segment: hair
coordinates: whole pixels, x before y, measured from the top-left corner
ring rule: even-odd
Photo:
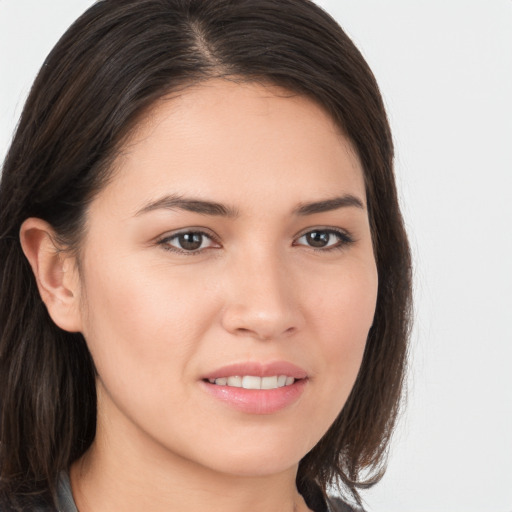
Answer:
[[[34,498],[46,504],[55,500],[57,476],[84,453],[94,440],[96,424],[95,368],[82,334],[63,331],[52,322],[39,295],[34,276],[21,248],[18,230],[27,217],[40,217],[52,226],[60,243],[79,253],[87,207],[111,176],[113,161],[132,130],[157,99],[208,79],[220,77],[273,84],[314,100],[324,108],[355,147],[363,166],[370,224],[379,279],[376,310],[358,377],[344,408],[322,439],[299,463],[297,486],[307,500],[318,486],[325,495],[327,486],[338,483],[346,494],[360,503],[358,490],[376,482],[383,474],[390,437],[401,405],[411,313],[411,267],[409,247],[399,208],[394,178],[392,138],[381,96],[374,76],[357,48],[333,19],[309,0],[105,0],[94,3],[68,30],[47,57],[31,89],[3,167],[0,194],[0,497],[14,507]]]

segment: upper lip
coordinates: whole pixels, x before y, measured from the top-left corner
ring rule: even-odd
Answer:
[[[201,379],[214,379],[233,376],[253,376],[264,377],[284,375],[298,379],[303,379],[307,377],[307,372],[295,364],[285,361],[276,361],[267,363],[253,362],[245,362],[230,364],[214,370],[204,375]]]

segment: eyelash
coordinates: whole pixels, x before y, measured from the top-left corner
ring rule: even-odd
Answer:
[[[347,232],[343,230],[331,228],[315,228],[307,231],[298,236],[295,240],[298,240],[312,233],[320,233],[330,235],[334,235],[338,238],[338,242],[330,246],[324,247],[314,247],[303,244],[292,244],[295,246],[301,245],[310,249],[316,252],[328,252],[342,250],[355,242],[354,238]],[[190,229],[167,236],[157,241],[158,245],[162,246],[163,249],[171,252],[188,256],[192,256],[197,255],[210,248],[210,247],[194,250],[187,250],[172,246],[170,242],[184,235],[199,235],[208,239],[215,243],[220,245],[219,241],[216,237],[209,233],[199,230]]]
[[[320,233],[330,235],[335,235],[338,239],[337,243],[330,246],[324,247],[315,247],[303,245],[315,251],[323,252],[327,252],[346,249],[345,248],[354,243],[354,239],[349,233],[345,231],[340,229],[328,228],[314,228],[316,229],[311,229],[297,237],[297,239],[303,238],[309,234],[316,233]]]
[[[164,250],[172,252],[189,256],[198,255],[208,248],[206,248],[195,250],[187,250],[176,247],[171,246],[170,243],[172,240],[176,239],[181,236],[186,235],[199,235],[207,238],[211,240],[215,243],[220,245],[219,240],[211,234],[200,230],[190,229],[175,233],[171,236],[167,236],[157,242],[157,244],[162,246]]]

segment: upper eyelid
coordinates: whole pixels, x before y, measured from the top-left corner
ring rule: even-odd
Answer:
[[[297,244],[296,241],[309,233],[316,231],[320,231],[332,233],[338,235],[340,238],[341,246],[355,242],[355,240],[351,233],[342,228],[330,226],[314,226],[301,231],[292,238],[292,246],[303,245],[306,244]],[[171,240],[183,234],[190,233],[197,233],[207,237],[215,244],[222,245],[220,238],[208,229],[201,227],[189,227],[185,228],[182,228],[159,237],[155,240],[158,245],[162,245]],[[184,249],[174,248],[175,252],[181,252],[191,254],[198,254],[213,247],[208,247],[192,251],[188,251]],[[328,246],[324,248],[312,248],[316,250],[327,251],[336,247],[334,246]]]
[[[299,232],[299,233],[294,236],[294,240],[300,238],[308,233],[316,231],[320,231],[334,233],[345,236],[351,239],[355,239],[354,238],[350,231],[342,228],[330,226],[314,226],[316,227],[311,227]]]
[[[185,228],[181,228],[177,230],[169,232],[163,235],[158,236],[156,240],[163,240],[175,237],[185,233],[198,233],[211,238],[216,241],[220,241],[220,237],[207,228],[201,227],[187,227]],[[303,236],[313,231],[326,231],[341,234],[346,236],[352,238],[351,233],[345,229],[339,227],[329,226],[313,226],[300,231],[292,237],[294,240]]]
[[[163,241],[174,238],[180,235],[190,233],[197,233],[206,236],[214,241],[219,242],[219,237],[212,232],[208,228],[193,227],[189,228],[183,228],[173,231],[171,231],[157,237],[155,241]]]
[[[180,254],[184,256],[192,256],[201,254],[208,249],[217,249],[221,243],[215,236],[207,232],[203,229],[196,229],[184,228],[164,235],[155,239],[156,246],[161,246],[164,250],[176,254]],[[171,245],[170,241],[186,233],[195,233],[207,237],[214,245],[213,247],[200,248],[195,250],[188,250]],[[216,243],[217,247],[215,247]]]

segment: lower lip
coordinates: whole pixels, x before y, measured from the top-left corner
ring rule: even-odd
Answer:
[[[262,415],[275,413],[287,408],[296,402],[300,397],[304,391],[307,379],[301,379],[296,381],[291,385],[269,390],[261,390],[247,389],[236,387],[222,386],[203,381],[202,382],[206,391],[227,405],[239,411],[250,414],[257,414]]]

